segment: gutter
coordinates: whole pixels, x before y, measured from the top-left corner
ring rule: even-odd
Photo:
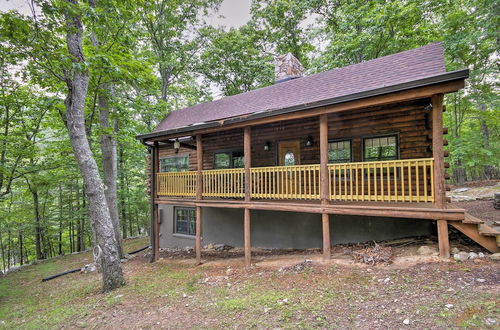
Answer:
[[[221,119],[195,125],[191,125],[182,127],[135,136],[145,145],[145,140],[166,135],[188,132],[209,128],[220,127],[231,124],[263,118],[315,108],[337,104],[396,92],[457,80],[469,78],[469,69],[462,69],[426,78],[391,86],[383,87],[371,90],[343,96],[323,100],[311,103],[302,104],[285,108],[275,109],[271,109],[255,113],[241,115],[236,117],[225,119]]]

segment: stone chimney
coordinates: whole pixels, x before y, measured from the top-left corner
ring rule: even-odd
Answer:
[[[275,83],[278,83],[293,79],[302,77],[304,69],[302,65],[297,58],[292,55],[291,53],[287,53],[287,54],[279,56],[275,58]]]

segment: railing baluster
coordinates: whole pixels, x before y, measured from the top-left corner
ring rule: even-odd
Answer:
[[[423,172],[424,180],[423,178],[424,184],[424,201],[427,202],[428,202],[428,193],[427,176],[427,161],[424,161],[423,166]]]
[[[420,198],[421,198],[420,193],[420,188],[419,171],[419,163],[420,162],[416,161],[416,167],[415,165],[416,175],[416,192],[417,200],[415,201],[419,202],[421,201]]]
[[[413,201],[413,184],[411,168],[411,163],[409,160],[407,163],[408,173],[409,191],[409,200],[410,202]]]

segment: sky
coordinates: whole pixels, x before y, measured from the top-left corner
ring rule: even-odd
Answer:
[[[246,23],[250,18],[250,10],[251,0],[224,0],[217,15],[214,15],[207,20],[210,24],[216,27],[219,26],[224,26],[227,28],[234,27],[238,27]],[[31,12],[29,5],[30,0],[0,0],[0,11],[17,10],[23,14],[30,14]]]

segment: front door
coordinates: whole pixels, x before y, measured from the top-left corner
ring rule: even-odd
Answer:
[[[279,162],[279,166],[289,166],[300,165],[300,141],[283,141],[278,144]],[[284,177],[281,176],[282,183],[279,185],[283,191],[282,190],[282,194],[286,197],[294,196],[301,189],[298,186],[298,175],[301,175],[293,168],[292,168],[284,173]]]
[[[300,141],[294,140],[296,141],[287,141],[279,142],[278,146],[279,158],[279,162],[278,162],[280,166],[287,166],[300,165]]]

